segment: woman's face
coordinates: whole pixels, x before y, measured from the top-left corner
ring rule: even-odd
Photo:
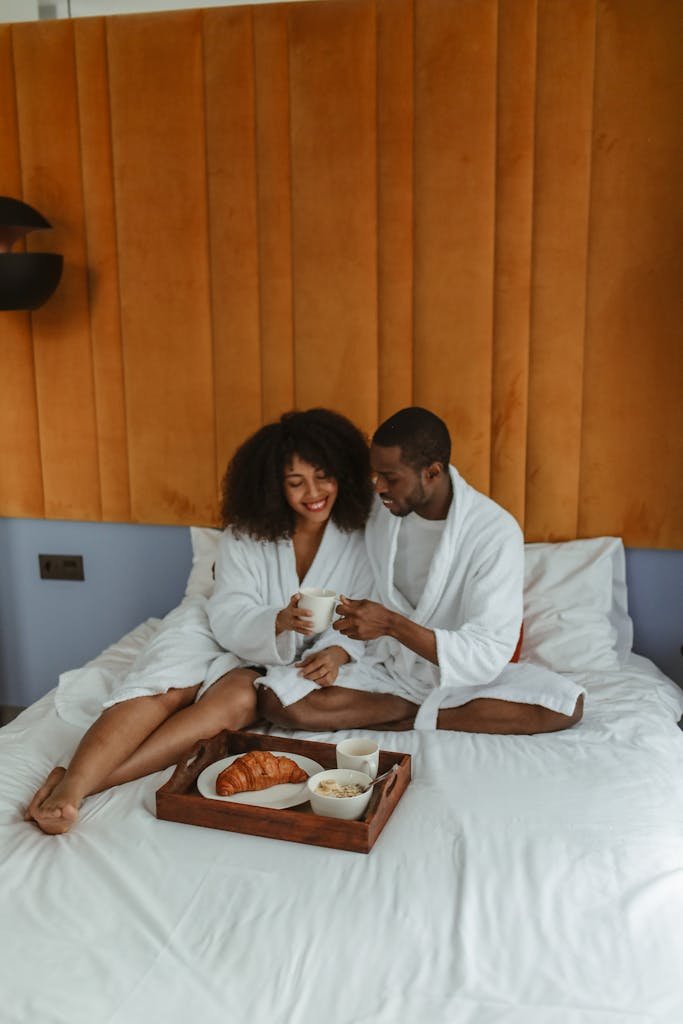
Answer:
[[[330,515],[339,490],[336,479],[294,455],[284,471],[284,491],[285,499],[295,513],[298,523],[314,525],[325,523]]]

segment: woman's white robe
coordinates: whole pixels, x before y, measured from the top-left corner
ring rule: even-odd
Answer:
[[[275,636],[275,616],[302,586],[330,589],[349,597],[364,597],[370,592],[372,579],[362,531],[344,533],[329,520],[316,555],[303,581],[298,580],[292,541],[264,542],[224,531],[219,541],[213,597],[187,597],[161,621],[149,621],[149,640],[139,652],[129,672],[123,676],[88,665],[60,676],[56,700],[59,715],[73,724],[89,726],[102,709],[119,702],[201,684],[196,700],[219,678],[235,667],[252,665],[267,669],[261,681],[273,689],[285,706],[318,687],[300,676],[294,662],[306,655],[334,645],[344,648],[353,661],[341,667],[337,684],[353,685],[353,668],[365,645],[331,629],[309,639],[291,631]]]
[[[278,613],[301,587],[329,589],[351,598],[367,596],[373,584],[362,531],[344,533],[330,520],[313,561],[302,581],[298,578],[292,541],[264,542],[224,531],[219,543],[214,591],[208,603],[208,616],[213,635],[226,653],[217,657],[207,674],[206,687],[235,665],[264,666],[267,670],[259,681],[273,690],[285,707],[319,687],[302,677],[295,663],[308,655],[332,646],[343,647],[352,660],[340,668],[337,685],[354,685],[354,664],[364,651],[364,643],[348,638],[329,627],[322,633],[309,639],[289,630],[276,637],[275,622]]]
[[[389,690],[420,705],[415,728],[434,728],[439,707],[455,707],[479,697],[491,697],[523,703],[539,704],[570,715],[582,690],[571,681],[538,666],[526,664],[508,665],[517,643],[523,615],[524,539],[517,522],[501,507],[469,485],[450,467],[453,496],[442,537],[433,556],[425,588],[415,609],[394,586],[394,568],[401,518],[392,515],[377,501],[366,529],[366,542],[374,577],[376,601],[435,632],[438,664],[432,664],[392,638],[383,636],[367,645],[367,653],[358,669],[366,669],[365,688]]]

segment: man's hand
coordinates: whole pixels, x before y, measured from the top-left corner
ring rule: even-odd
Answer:
[[[368,600],[351,600],[340,595],[340,603],[335,610],[341,617],[333,623],[333,628],[351,638],[365,641],[375,639],[381,636],[391,637],[433,664],[438,664],[436,637],[434,631],[420,625],[397,612],[391,611],[381,604]]]
[[[368,600],[352,600],[340,595],[340,603],[335,610],[341,617],[333,623],[333,628],[353,639],[366,640],[374,639],[384,635],[390,635],[393,618],[393,613],[381,604]]]
[[[297,593],[292,596],[288,605],[277,614],[275,622],[276,636],[285,631],[293,631],[308,637],[313,634],[312,622],[313,614],[310,610],[297,608],[301,594]]]
[[[336,681],[340,666],[350,660],[348,653],[342,648],[335,645],[310,655],[301,662],[295,664],[301,669],[300,675],[323,687],[330,686]]]

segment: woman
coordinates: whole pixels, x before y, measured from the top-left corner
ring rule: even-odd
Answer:
[[[214,592],[207,606],[212,633],[228,654],[218,656],[207,675],[207,684],[224,673],[228,658],[239,657],[244,666],[266,666],[253,677],[274,690],[286,705],[306,694],[313,684],[327,687],[336,681],[345,664],[361,656],[364,645],[333,630],[331,626],[318,636],[311,634],[311,613],[299,607],[300,587],[331,589],[340,594],[367,596],[373,585],[362,532],[373,498],[367,443],[357,429],[345,418],[322,408],[288,415],[278,423],[264,427],[242,446],[231,463],[224,484],[223,519],[228,526],[220,540]]]
[[[345,664],[361,653],[362,645],[330,630],[316,638],[311,635],[310,613],[298,607],[300,586],[327,587],[351,596],[368,594],[372,582],[365,557],[362,529],[371,509],[372,493],[367,443],[355,426],[342,416],[323,408],[285,414],[278,422],[261,428],[237,450],[225,476],[222,510],[224,529],[217,563],[215,592],[207,606],[196,601],[175,611],[144,654],[143,665],[151,667],[155,651],[169,648],[169,633],[184,645],[171,678],[177,678],[186,658],[195,679],[191,685],[164,685],[161,671],[161,692],[147,692],[137,664],[81,741],[68,767],[55,768],[33,798],[25,816],[49,834],[64,833],[74,825],[85,796],[174,765],[196,741],[221,730],[246,728],[258,718],[255,681],[262,677],[286,703],[314,685],[332,685]]]

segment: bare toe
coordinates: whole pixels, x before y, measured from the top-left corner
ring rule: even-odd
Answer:
[[[42,809],[40,808],[34,820],[37,825],[44,833],[54,835],[59,834],[63,834],[69,831],[78,819],[78,809],[74,804],[64,803],[59,807]]]
[[[27,812],[28,820],[33,820],[44,833],[51,834],[61,834],[68,831],[78,819],[80,800],[65,781],[66,774],[65,769],[60,767],[53,770],[43,786],[35,795]]]
[[[52,770],[43,784],[35,793],[24,815],[25,820],[34,820],[36,812],[43,802],[53,791],[58,784],[64,777],[66,770],[64,767],[58,766]]]

